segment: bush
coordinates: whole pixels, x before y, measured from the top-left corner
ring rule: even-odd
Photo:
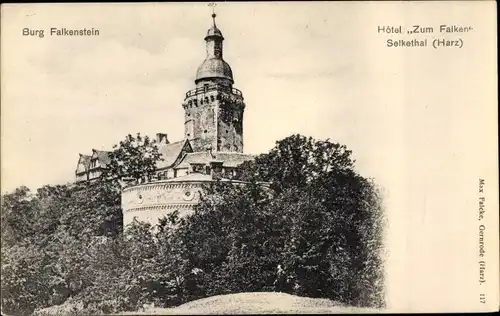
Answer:
[[[134,221],[123,235],[119,191],[115,181],[103,181],[92,184],[42,187],[35,196],[24,187],[2,197],[2,311],[26,316],[37,310],[43,315],[44,307],[71,302],[82,307],[67,313],[116,313],[127,310],[137,310],[150,303],[160,307],[169,307],[207,296],[240,292],[279,291],[303,296],[327,298],[350,305],[380,307],[384,305],[382,237],[384,222],[380,194],[374,182],[356,173],[350,151],[338,144],[295,135],[276,143],[274,149],[241,166],[242,170],[239,180],[248,181],[247,185],[236,185],[226,182],[215,182],[207,187],[201,201],[192,215],[179,219],[176,212],[161,220],[157,227]]]
[[[379,193],[373,182],[358,175],[354,170],[350,152],[344,146],[294,135],[277,143],[273,150],[244,165],[241,180],[249,181],[249,185],[239,186],[223,182],[215,183],[207,190],[207,194],[193,214],[180,224],[179,233],[187,250],[189,265],[203,272],[204,276],[197,281],[205,296],[238,292],[269,291],[280,291],[303,296],[330,298],[347,304],[363,306],[383,306],[382,233],[384,225]]]

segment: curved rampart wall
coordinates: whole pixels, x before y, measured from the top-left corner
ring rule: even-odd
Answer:
[[[180,216],[185,215],[192,211],[194,206],[199,203],[200,193],[204,182],[181,182],[171,183],[158,181],[160,182],[155,182],[136,185],[124,189],[122,193],[122,206],[124,226],[128,225],[133,221],[134,217],[138,220],[148,222],[154,225],[158,223],[158,219],[178,209]]]

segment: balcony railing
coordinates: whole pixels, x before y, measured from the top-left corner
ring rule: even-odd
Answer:
[[[200,94],[202,94],[213,91],[222,91],[234,94],[242,97],[242,92],[239,90],[235,88],[231,88],[226,86],[215,84],[211,84],[213,85],[209,85],[191,90],[186,93],[186,98]]]

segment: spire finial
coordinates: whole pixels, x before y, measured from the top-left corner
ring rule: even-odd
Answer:
[[[212,2],[207,5],[211,7],[212,7],[212,16],[211,14],[213,21],[213,25],[216,26],[215,20],[216,16],[215,10],[216,4],[215,2]]]

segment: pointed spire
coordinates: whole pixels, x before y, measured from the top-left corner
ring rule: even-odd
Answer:
[[[209,3],[208,6],[212,7],[212,15],[211,15],[213,22],[213,26],[208,30],[207,35],[205,38],[206,41],[209,37],[215,36],[220,37],[220,39],[224,40],[224,39],[221,32],[217,27],[216,24],[216,19],[215,21],[217,14],[216,16],[215,9],[216,3],[212,2],[213,3]]]
[[[212,14],[213,24],[215,28],[216,26],[215,19],[216,17],[215,8],[217,4],[214,2],[208,4],[210,5],[208,6],[212,7]]]
[[[213,21],[213,27],[216,28],[217,28],[216,26],[216,22],[215,20],[216,16],[217,16],[215,12],[215,7],[218,5],[214,2],[212,2],[207,5],[211,7],[212,7],[212,16],[211,14]]]

